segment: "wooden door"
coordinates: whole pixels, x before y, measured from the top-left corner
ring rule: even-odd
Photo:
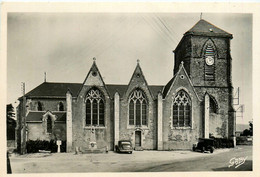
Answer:
[[[141,131],[135,131],[135,147],[140,147],[141,145]]]

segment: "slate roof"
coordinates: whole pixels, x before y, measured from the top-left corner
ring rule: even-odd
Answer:
[[[199,35],[216,36],[227,37],[232,38],[232,34],[229,33],[219,28],[203,19],[202,19],[196,23],[191,29],[187,31],[184,35],[194,34]]]
[[[26,94],[25,95],[25,96],[32,97],[40,97],[38,96],[45,97],[66,97],[66,94],[67,92],[69,88],[73,96],[77,96],[77,94],[82,85],[83,84],[75,83],[56,83],[44,82]]]
[[[26,94],[24,95],[27,97],[33,97],[37,98],[44,97],[66,97],[67,90],[69,89],[71,92],[73,97],[76,97],[82,86],[82,84],[80,83],[62,83],[48,82],[44,82]],[[127,85],[107,84],[106,86],[109,93],[112,97],[117,92],[118,92],[120,96],[123,96],[126,91],[128,87]],[[159,91],[163,91],[162,90],[164,86],[147,86],[149,87],[152,94],[156,97]]]
[[[26,118],[26,122],[37,121],[42,121],[43,115],[47,112],[45,111],[30,111],[27,116]],[[56,116],[57,120],[56,118],[56,121],[66,121],[66,112],[60,112],[52,111],[51,113]]]
[[[175,74],[174,76],[166,85],[163,90],[163,94],[162,92],[163,98],[165,98],[168,92],[168,91],[170,88],[176,76]]]

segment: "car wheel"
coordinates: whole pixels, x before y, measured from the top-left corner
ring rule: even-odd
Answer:
[[[191,149],[194,151],[197,149],[194,147]]]
[[[205,151],[205,147],[202,147],[202,148],[201,152],[204,153]]]
[[[210,150],[210,153],[213,153],[214,151],[214,149],[212,147]]]

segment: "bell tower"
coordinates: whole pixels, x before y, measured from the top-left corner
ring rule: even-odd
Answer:
[[[212,110],[211,105],[216,106],[217,105],[218,112],[204,112],[205,121],[208,114],[207,121],[209,125],[207,125],[209,130],[208,132],[217,136],[225,137],[229,137],[234,134],[234,118],[230,116],[233,109],[232,105],[233,93],[231,70],[232,59],[230,53],[230,41],[233,37],[231,34],[219,28],[203,19],[201,19],[189,30],[186,32],[174,51],[174,76],[178,71],[178,67],[183,60],[185,69],[191,80],[195,89],[201,100],[205,101],[205,97],[207,94],[210,100],[215,100],[215,103],[204,104],[204,111]],[[208,133],[204,136],[208,138]],[[209,105],[207,109],[205,105]]]
[[[195,87],[196,86],[207,86],[226,87],[231,84],[231,66],[230,45],[230,41],[233,35],[221,29],[202,19],[194,25],[190,30],[185,33],[182,39],[174,51],[175,57],[175,62],[174,73],[175,75],[182,60],[184,61],[184,65],[187,72]]]

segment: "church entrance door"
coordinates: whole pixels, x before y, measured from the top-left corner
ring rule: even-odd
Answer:
[[[135,131],[135,147],[140,147],[141,145],[141,131]]]

